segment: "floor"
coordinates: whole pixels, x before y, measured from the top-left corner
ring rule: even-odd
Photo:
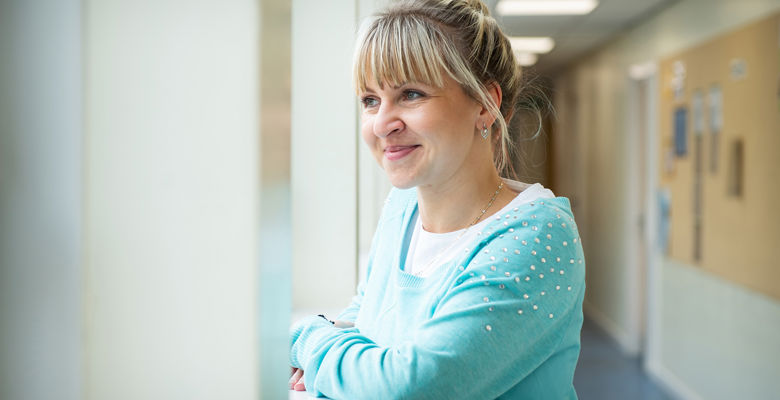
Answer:
[[[643,373],[639,358],[624,356],[614,341],[594,323],[586,318],[581,335],[581,352],[577,368],[575,372],[574,385],[580,400],[673,400],[674,398],[666,394]]]

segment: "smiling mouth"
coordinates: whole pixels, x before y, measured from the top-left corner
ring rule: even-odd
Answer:
[[[390,161],[394,161],[402,159],[408,155],[421,145],[412,145],[410,146],[390,146],[384,149],[384,153],[385,157]]]

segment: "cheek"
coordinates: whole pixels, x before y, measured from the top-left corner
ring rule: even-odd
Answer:
[[[378,146],[378,138],[374,135],[373,130],[373,119],[370,117],[363,117],[361,120],[361,135],[364,142],[367,146],[370,152],[374,155],[377,160],[381,165],[381,157],[382,153]]]
[[[444,151],[449,151],[459,147],[463,141],[471,132],[464,120],[462,116],[442,113],[436,115],[440,118],[422,118],[416,125],[420,132],[424,132],[426,140],[433,146]]]
[[[363,140],[369,147],[372,151],[376,141],[376,137],[373,133],[373,122],[370,117],[363,117],[361,120],[361,135]]]

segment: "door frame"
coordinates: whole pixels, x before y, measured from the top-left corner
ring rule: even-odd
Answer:
[[[634,239],[630,240],[628,256],[633,267],[629,269],[630,304],[631,340],[635,345],[634,350],[641,358],[645,369],[657,360],[660,349],[659,345],[660,331],[660,283],[661,275],[657,240],[658,218],[657,196],[658,178],[658,103],[659,93],[658,64],[655,60],[642,63],[634,64],[629,67],[628,100],[628,165],[630,181],[637,183],[628,189],[644,194],[640,199],[638,194],[628,195],[629,219],[629,229],[639,230],[640,235],[631,235]],[[645,117],[643,122],[633,123],[641,118],[642,113]]]

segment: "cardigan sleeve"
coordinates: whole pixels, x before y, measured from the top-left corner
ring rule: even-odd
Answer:
[[[474,249],[468,264],[460,267],[453,284],[436,305],[431,318],[420,325],[412,335],[412,340],[393,347],[380,346],[356,329],[336,329],[321,323],[299,326],[292,336],[291,363],[305,369],[305,385],[311,393],[335,398],[383,398],[446,399],[450,398],[493,399],[515,386],[554,355],[566,335],[578,335],[584,286],[584,267],[582,250],[573,220],[554,214],[540,216],[527,226],[493,232]],[[568,388],[549,387],[549,398],[562,398]]]

